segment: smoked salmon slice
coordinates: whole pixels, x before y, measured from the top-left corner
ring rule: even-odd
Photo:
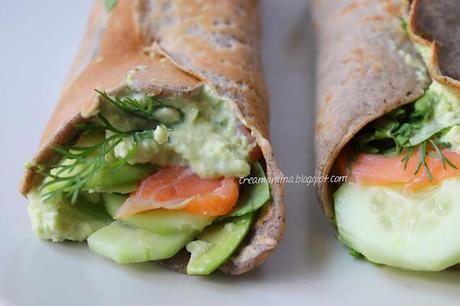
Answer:
[[[420,151],[415,151],[410,157],[406,164],[403,160],[403,156],[387,156],[383,155],[362,153],[358,154],[350,164],[347,161],[346,151],[342,152],[337,161],[338,170],[341,175],[348,175],[347,180],[353,182],[365,185],[383,185],[400,184],[407,190],[415,191],[421,188],[436,184],[448,178],[460,175],[460,154],[444,148],[442,151],[444,155],[452,164],[451,166],[441,160],[436,151],[430,150],[424,159],[431,174],[431,180],[426,170],[422,165],[417,172],[420,160]]]
[[[202,179],[189,168],[185,167],[172,166],[160,170],[145,179],[141,182],[137,191],[133,192],[130,196],[123,204],[117,212],[116,218],[123,219],[138,213],[149,210],[162,208],[165,209],[182,209],[191,213],[212,216],[217,216],[224,215],[230,212],[237,202],[239,194],[239,185],[237,179],[228,177],[217,179]]]

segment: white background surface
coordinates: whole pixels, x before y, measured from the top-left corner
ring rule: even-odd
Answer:
[[[10,1],[2,0],[0,8],[0,181],[0,305],[272,305],[460,305],[460,273],[412,273],[383,268],[352,258],[334,238],[334,231],[321,214],[313,188],[303,185],[288,185],[286,194],[287,224],[285,238],[280,247],[260,268],[245,275],[234,278],[218,274],[208,277],[187,277],[149,263],[126,266],[117,265],[90,252],[84,244],[54,244],[38,240],[30,228],[25,201],[17,191],[23,165],[32,155],[37,146],[39,137],[58,97],[81,38],[92,0],[48,0]],[[266,76],[271,93],[273,145],[281,167],[287,175],[313,175],[313,160],[314,42],[306,0],[263,0],[263,54]]]

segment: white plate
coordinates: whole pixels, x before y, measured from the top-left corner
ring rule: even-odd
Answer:
[[[0,11],[0,82],[1,86],[0,153],[1,192],[0,237],[0,305],[272,305],[312,305],[458,305],[460,298],[460,273],[449,272],[428,274],[402,272],[389,268],[378,267],[347,255],[347,251],[334,238],[334,230],[323,218],[312,187],[292,184],[287,186],[287,227],[285,239],[276,253],[267,260],[261,268],[240,277],[233,278],[218,274],[211,277],[189,277],[172,272],[151,263],[125,266],[115,264],[90,252],[84,244],[55,244],[38,240],[30,229],[25,200],[18,194],[17,187],[22,171],[23,163],[31,157],[37,145],[39,137],[58,97],[82,35],[92,0],[45,0],[18,1],[3,1]],[[273,144],[281,167],[287,175],[313,175],[314,49],[312,29],[306,3],[301,0],[263,0],[264,33],[263,50],[265,70],[271,94]]]

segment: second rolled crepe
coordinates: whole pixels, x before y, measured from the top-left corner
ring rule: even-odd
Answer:
[[[322,176],[340,175],[342,179],[322,182],[317,189],[326,215],[337,227],[339,239],[352,250],[352,254],[366,258],[371,262],[413,270],[439,271],[460,263],[460,243],[457,236],[460,213],[459,191],[460,183],[460,126],[459,64],[457,59],[460,51],[459,34],[448,29],[458,28],[460,9],[456,1],[361,1],[314,1],[313,8],[316,22],[319,49],[318,68],[318,88],[316,134],[316,174]]]
[[[120,263],[161,260],[162,264],[175,270],[192,274],[208,274],[217,269],[230,274],[241,274],[259,265],[275,249],[283,235],[284,223],[283,185],[272,179],[282,175],[276,164],[268,138],[268,98],[261,72],[258,46],[259,34],[257,1],[140,1],[118,0],[113,9],[104,6],[104,1],[96,1],[85,37],[59,102],[41,139],[39,150],[27,167],[20,189],[29,200],[29,212],[34,230],[41,238],[55,241],[88,239],[91,250]],[[245,178],[258,179],[258,184],[250,184]]]

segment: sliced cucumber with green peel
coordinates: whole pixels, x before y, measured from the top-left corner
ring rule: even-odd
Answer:
[[[83,186],[82,190],[85,191],[117,193],[129,193],[137,189],[139,181],[151,174],[155,169],[153,165],[146,164],[136,165],[123,164],[123,165],[114,168],[109,165],[96,172],[94,176]],[[60,188],[67,182],[63,181],[45,187],[42,192],[45,193],[51,192]],[[62,177],[69,176],[81,171],[81,167],[77,166],[70,172],[64,172],[60,174]],[[60,163],[71,163],[70,159],[63,159]],[[48,181],[45,178],[45,183]]]
[[[165,259],[173,256],[189,242],[193,238],[193,234],[188,233],[175,235],[160,235],[134,227],[125,223],[118,221],[114,221],[109,225],[100,229],[91,235],[88,239],[89,248],[94,252],[98,254],[113,260],[118,263],[126,264]]]
[[[460,262],[460,178],[446,180],[439,185],[428,190],[406,193],[402,189],[379,186],[361,186],[357,184],[346,183],[340,187],[334,195],[335,203],[335,214],[340,240],[350,247],[363,255],[372,262],[411,270],[430,271],[438,271],[443,270]]]
[[[196,240],[187,244],[186,248],[191,253],[191,257],[187,266],[187,274],[194,275],[207,275],[211,273],[219,267],[233,254],[248,232],[252,223],[254,214],[250,213],[242,216],[224,220],[213,225],[207,228],[198,236]]]
[[[211,224],[215,217],[187,213],[187,212],[176,210],[156,209],[154,210],[146,211],[129,217],[122,220],[125,222],[154,233],[166,235],[195,232],[199,231]],[[104,199],[106,208],[109,214],[113,217],[126,199],[126,196],[115,194],[104,194]]]
[[[135,165],[124,164],[114,169],[110,167],[101,169],[95,175],[82,190],[93,190],[98,192],[121,193],[129,193],[137,189],[139,181],[146,177],[153,172],[154,168],[152,165],[147,164]]]
[[[269,185],[264,172],[263,168],[259,162],[255,162],[252,168],[250,176],[242,179],[244,184],[240,188],[240,193],[239,198],[237,204],[230,214],[223,217],[223,218],[237,216],[241,216],[250,212],[253,212],[257,210],[270,200],[270,190]]]

